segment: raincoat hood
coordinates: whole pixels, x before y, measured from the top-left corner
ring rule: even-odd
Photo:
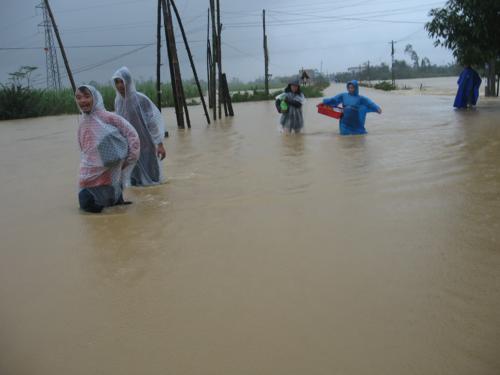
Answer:
[[[285,87],[285,92],[292,92],[291,90],[291,86],[293,85],[298,86],[298,90],[297,93],[299,94],[301,93],[301,89],[300,82],[298,79],[292,79],[288,84],[286,88]]]
[[[127,67],[122,67],[113,74],[112,79],[119,79],[123,81],[125,88],[125,93],[123,97],[115,86],[116,91],[115,104],[115,112],[130,122],[137,132],[139,136],[141,145],[141,153],[135,169],[132,171],[131,178],[132,185],[145,186],[157,184],[163,182],[163,174],[160,161],[157,156],[157,145],[163,142],[165,134],[165,125],[162,115],[156,106],[147,96],[142,93],[137,91],[131,73]]]
[[[351,83],[355,89],[353,94],[346,92],[341,93],[331,98],[327,98],[323,100],[324,105],[337,106],[342,105],[343,109],[343,115],[339,122],[340,135],[366,134],[365,123],[367,113],[380,111],[380,107],[378,105],[368,98],[359,94],[359,86],[357,80],[352,80],[347,83],[347,87]]]
[[[136,89],[130,72],[128,68],[126,67],[121,67],[113,74],[112,78],[113,80],[118,79],[122,80],[124,82],[125,88],[125,97],[126,97],[130,95],[135,92],[136,92]],[[118,95],[121,95],[118,91],[115,86],[115,89]]]
[[[347,81],[346,88],[348,88],[348,86],[352,84],[355,87],[354,96],[358,96],[359,94],[359,84],[357,80],[352,80],[348,82]]]
[[[100,110],[104,111],[105,109],[103,100],[102,96],[98,90],[93,86],[89,85],[81,85],[77,87],[83,87],[87,88],[90,92],[92,96],[93,100],[92,110],[88,113],[86,113],[81,110],[79,106],[78,106],[80,111],[82,115],[90,115],[99,110]]]

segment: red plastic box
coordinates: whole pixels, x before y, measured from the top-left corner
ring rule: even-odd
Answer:
[[[321,103],[317,105],[317,107],[318,113],[334,118],[339,119],[343,116],[343,112],[342,108],[336,107],[332,107]]]

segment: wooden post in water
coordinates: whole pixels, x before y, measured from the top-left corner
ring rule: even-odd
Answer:
[[[206,48],[207,48],[206,52],[207,74],[207,91],[209,106],[209,108],[213,108],[213,102],[211,84],[212,86],[211,77],[211,63],[212,65],[211,59],[212,55],[210,43],[210,8],[208,8],[207,15],[207,43]]]
[[[269,62],[268,49],[267,41],[266,26],[266,19],[265,10],[264,8],[262,12],[263,24],[263,39],[264,57],[265,73],[264,71],[265,89],[265,93],[268,97],[269,95],[269,75],[268,66]]]
[[[174,0],[168,0],[170,1],[180,28],[182,36],[185,46],[189,59],[195,81],[200,97],[204,111],[208,124],[210,124],[210,119],[206,105],[202,90],[199,81],[193,58],[191,52],[186,35],[184,29],[179,13],[175,4]],[[186,111],[187,114],[187,108]]]
[[[162,15],[161,17],[162,9],[161,0],[158,0],[157,15],[157,53],[156,58],[157,56],[156,67],[156,82],[157,104],[158,109],[161,113],[162,109],[162,102],[161,79],[161,25]],[[166,129],[163,136],[166,138],[170,135]]]
[[[156,77],[157,104],[158,109],[161,111],[162,106],[161,99],[161,0],[158,0],[157,19],[157,44]]]
[[[73,77],[63,45],[54,16],[50,7],[48,0],[44,0],[45,7],[47,8],[52,24],[61,52],[63,59],[70,83],[74,92],[76,91],[76,86]]]
[[[224,96],[222,90],[222,70],[221,47],[221,38],[222,26],[220,20],[220,0],[216,0],[216,7],[217,7],[216,11],[217,21],[217,57],[218,79],[218,116],[221,120],[221,111],[222,103]]]
[[[212,27],[212,54],[211,77],[212,88],[213,108],[213,116],[214,122],[217,118],[217,105],[216,94],[217,90],[216,75],[217,50],[217,35],[215,19],[215,0],[210,0],[211,25]]]
[[[395,52],[394,47],[394,40],[392,40],[391,43],[391,72],[392,84],[394,88],[395,86],[395,80],[394,63],[394,56]]]
[[[178,128],[185,129],[184,116],[184,112],[183,108],[187,109],[185,101],[179,64],[176,47],[171,14],[170,9],[170,2],[166,0],[161,0],[162,3],[163,17],[169,64],[171,76],[171,83]],[[188,121],[188,127],[190,127],[188,114],[185,115]]]
[[[225,101],[225,105],[227,105],[227,111],[229,116],[234,116],[234,112],[233,110],[232,103],[228,86],[226,75],[224,72],[222,75],[222,85],[224,92]]]

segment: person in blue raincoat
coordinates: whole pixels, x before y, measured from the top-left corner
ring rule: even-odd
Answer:
[[[366,134],[365,124],[366,114],[370,112],[375,112],[382,113],[381,107],[366,97],[359,95],[359,86],[357,80],[352,80],[346,84],[348,92],[339,94],[331,98],[327,98],[323,100],[323,104],[331,106],[337,106],[342,105],[343,109],[343,115],[340,121],[339,126],[341,135],[353,135]]]
[[[479,89],[482,81],[478,73],[468,65],[461,73],[457,83],[458,84],[458,88],[454,103],[454,108],[466,108],[470,106],[476,106],[479,95]]]

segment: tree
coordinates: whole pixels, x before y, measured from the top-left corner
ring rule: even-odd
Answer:
[[[429,14],[433,19],[424,26],[431,37],[436,39],[435,46],[443,46],[451,50],[457,61],[465,65],[471,65],[486,66],[487,72],[487,84],[485,92],[488,97],[496,95],[495,84],[496,86],[497,61],[500,56],[500,33],[498,33],[498,25],[500,25],[500,0],[448,0],[444,8],[436,8],[431,10]]]
[[[15,86],[23,86],[23,81],[26,80],[26,85],[29,89],[30,87],[30,82],[31,74],[37,69],[39,69],[37,67],[29,66],[22,66],[15,72],[7,74],[10,76],[9,79]]]
[[[413,67],[417,69],[419,68],[419,59],[418,55],[414,50],[411,44],[409,44],[405,47],[405,51],[404,52],[409,55],[410,55],[410,57],[413,62]]]
[[[424,57],[421,61],[421,65],[422,70],[426,70],[431,67],[431,63],[429,59],[430,58]]]

